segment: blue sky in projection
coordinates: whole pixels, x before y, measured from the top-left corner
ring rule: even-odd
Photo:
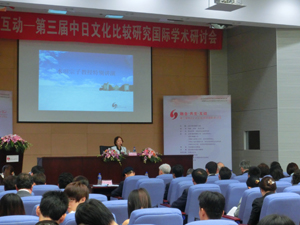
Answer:
[[[106,54],[94,53],[77,52],[61,51],[39,50],[39,86],[62,86],[87,87],[100,88],[103,84],[108,82],[113,86],[118,85],[119,87],[125,84],[133,85],[133,55]]]

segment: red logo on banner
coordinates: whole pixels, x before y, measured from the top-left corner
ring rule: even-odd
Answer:
[[[174,119],[173,120],[177,118],[178,114],[177,112],[173,112],[176,110],[173,110],[172,112],[171,110],[170,117]]]

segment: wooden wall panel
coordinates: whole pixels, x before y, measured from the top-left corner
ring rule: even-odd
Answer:
[[[36,165],[36,158],[44,156],[94,156],[99,154],[99,145],[112,145],[114,137],[118,135],[122,136],[124,140],[124,145],[131,150],[134,145],[139,153],[144,147],[150,147],[163,154],[163,95],[201,95],[208,94],[208,61],[207,50],[193,50],[171,49],[156,48],[152,49],[152,53],[153,119],[153,124],[87,124],[29,123],[17,123],[17,41],[11,40],[0,39],[0,90],[9,90],[13,91],[13,128],[14,132],[31,142],[33,145],[25,154],[23,166],[23,172],[29,172],[32,166]]]

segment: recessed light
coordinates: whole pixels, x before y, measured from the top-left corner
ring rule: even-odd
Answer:
[[[56,10],[50,9],[49,8],[48,13],[61,14],[67,14],[67,11],[60,10]]]
[[[107,15],[104,17],[108,18],[121,19],[125,16],[121,15]]]

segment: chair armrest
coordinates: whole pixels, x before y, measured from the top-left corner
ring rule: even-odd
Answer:
[[[223,215],[222,217],[228,219],[236,221],[242,221],[240,218],[227,215]]]
[[[169,204],[160,204],[161,206],[170,207],[172,206]]]

